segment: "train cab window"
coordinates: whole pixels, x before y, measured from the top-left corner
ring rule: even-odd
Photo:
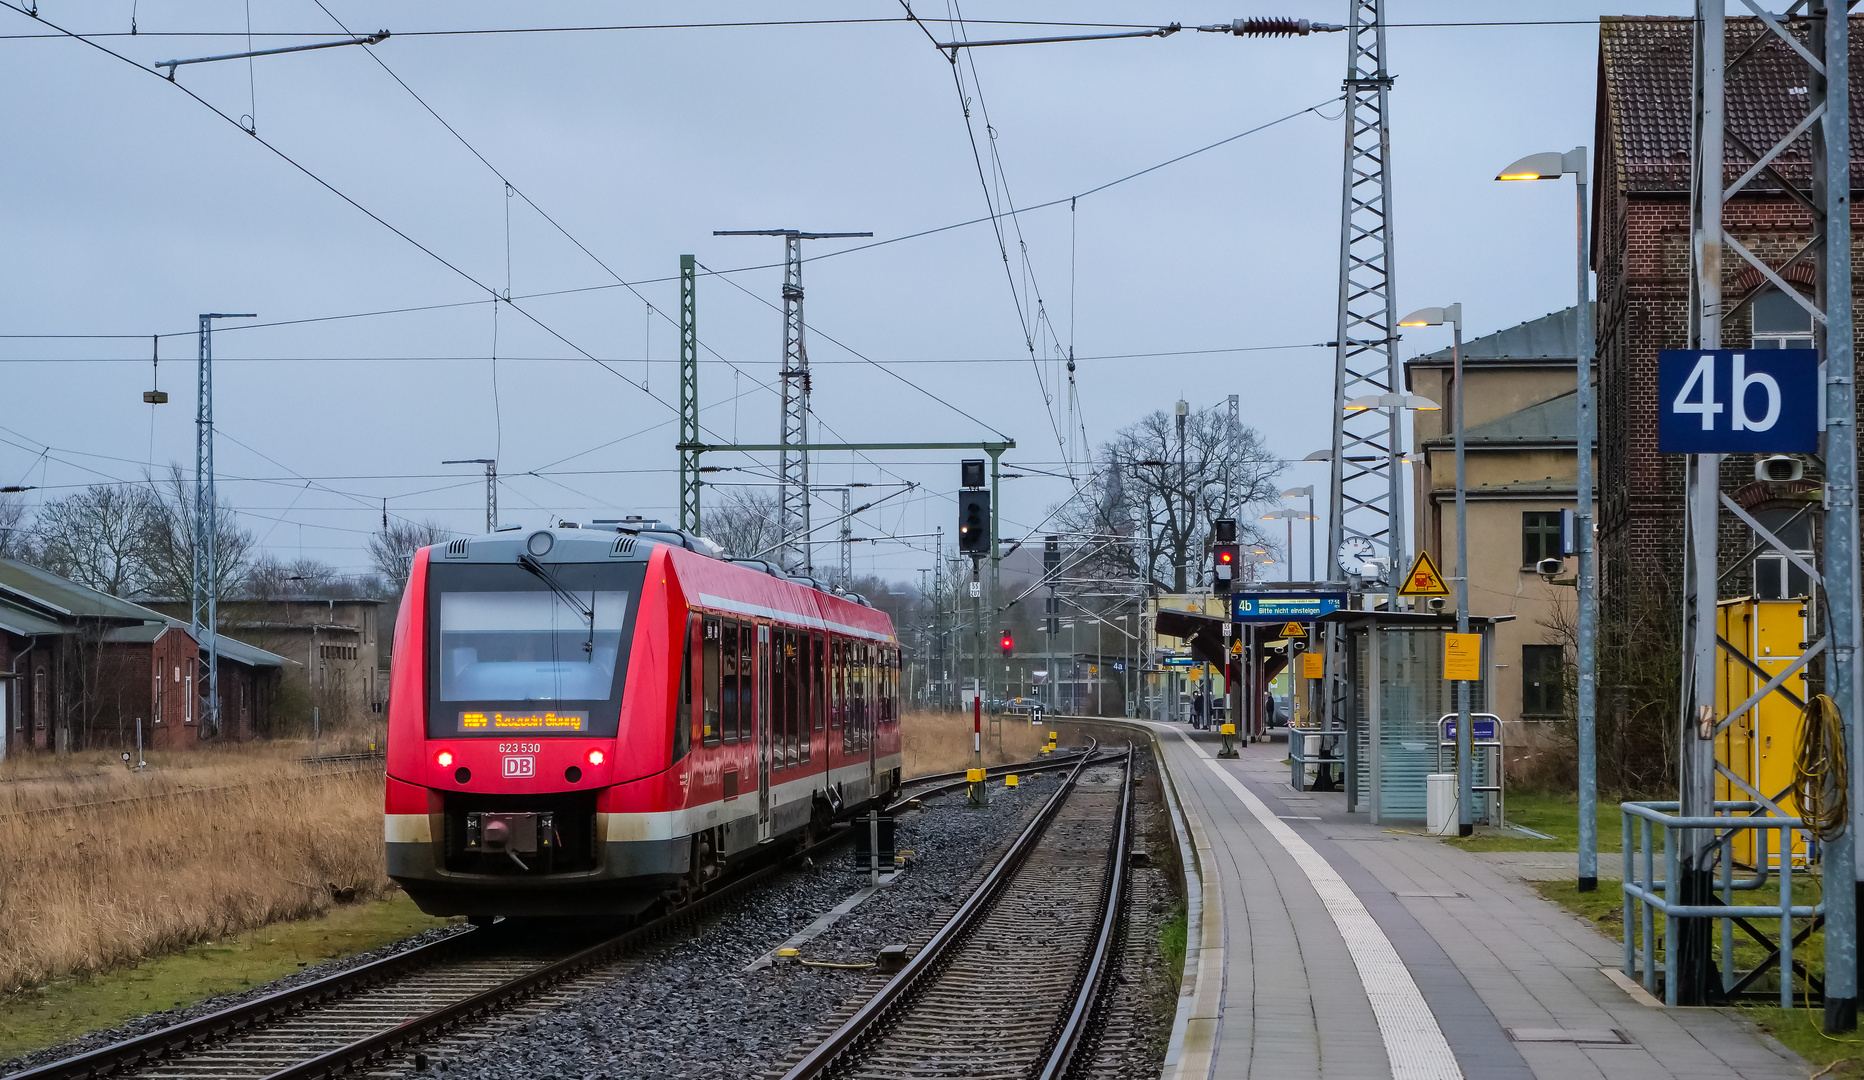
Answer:
[[[718,745],[721,738],[721,700],[720,619],[708,615],[703,621],[703,645],[700,669],[702,691],[701,712],[703,719],[701,736],[705,747]]]
[[[677,706],[674,723],[672,758],[674,762],[681,760],[690,750],[692,742],[695,676],[694,669],[696,656],[700,647],[700,635],[695,632],[700,621],[698,616],[690,614],[684,643],[681,650],[682,660]]]
[[[739,736],[739,673],[741,664],[738,625],[735,621],[723,620],[722,625],[721,658],[721,734],[726,743],[736,743]]]

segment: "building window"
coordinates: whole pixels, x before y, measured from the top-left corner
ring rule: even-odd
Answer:
[[[1563,649],[1560,645],[1530,644],[1523,646],[1522,657],[1523,699],[1522,714],[1536,716],[1563,716]]]
[[[320,658],[327,659],[354,660],[358,658],[359,651],[357,646],[335,645],[325,644],[319,646]]]
[[[1812,323],[1810,313],[1792,297],[1776,289],[1771,288],[1756,297],[1752,305],[1752,322],[1751,349],[1813,349]]]
[[[1758,599],[1784,599],[1810,596],[1810,581],[1806,573],[1769,545],[1753,562],[1753,595]],[[1815,510],[1774,509],[1756,512],[1756,520],[1808,564],[1812,564],[1812,518]],[[1752,538],[1756,547],[1764,543],[1756,533]]]
[[[1543,559],[1561,557],[1560,544],[1560,511],[1527,511],[1522,513],[1522,567],[1532,568]]]

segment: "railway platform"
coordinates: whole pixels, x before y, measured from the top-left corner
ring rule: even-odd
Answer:
[[[1197,866],[1183,997],[1164,1076],[1171,1080],[1271,1080],[1397,1078],[1404,1080],[1654,1080],[1710,1078],[1805,1080],[1805,1065],[1731,1009],[1667,1009],[1616,974],[1622,948],[1582,920],[1539,896],[1523,878],[1557,876],[1518,858],[1486,859],[1417,833],[1368,824],[1365,814],[1346,814],[1343,794],[1293,792],[1281,743],[1245,745],[1237,760],[1218,760],[1219,736],[1170,724],[1143,724],[1153,731]]]

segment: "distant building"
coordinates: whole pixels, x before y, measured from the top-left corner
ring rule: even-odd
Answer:
[[[381,600],[293,596],[261,599],[232,599],[219,602],[218,611],[223,631],[259,645],[284,658],[283,681],[286,698],[301,702],[306,715],[293,720],[309,723],[308,708],[317,707],[323,724],[340,725],[364,720],[375,714],[386,690],[389,640],[380,633]],[[187,601],[150,600],[151,607],[180,616],[187,615]]]
[[[1545,726],[1570,719],[1565,706],[1563,642],[1558,626],[1571,624],[1577,594],[1571,583],[1573,560],[1566,563],[1564,584],[1550,584],[1535,571],[1538,561],[1558,554],[1559,511],[1577,506],[1576,306],[1462,344],[1470,603],[1471,614],[1515,617],[1494,627],[1493,712],[1503,719],[1505,744],[1529,753],[1543,741]],[[1451,350],[1445,349],[1406,361],[1409,389],[1440,404],[1440,410],[1414,413],[1414,550],[1428,551],[1446,578],[1456,573],[1454,418],[1455,395]]]
[[[206,650],[181,621],[21,562],[0,559],[0,757],[14,751],[133,747],[140,721],[145,748],[188,749],[207,739],[245,740],[266,729],[284,658],[224,635],[219,639],[221,720],[217,730],[204,721]]]

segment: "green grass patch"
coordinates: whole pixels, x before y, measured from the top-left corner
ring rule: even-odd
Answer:
[[[1541,840],[1511,832],[1481,828],[1469,838],[1447,837],[1443,841],[1469,851],[1576,852],[1578,847],[1578,808],[1576,795],[1523,792],[1507,794],[1504,810],[1507,822],[1553,836],[1553,840]],[[1617,802],[1600,799],[1597,808],[1599,851],[1617,853],[1621,850],[1621,813]]]
[[[1815,1003],[1809,1012],[1804,1006],[1789,1010],[1776,1007],[1741,1006],[1741,1012],[1763,1030],[1814,1066],[1814,1075],[1842,1080],[1864,1080],[1864,1035],[1849,1035],[1842,1038],[1827,1037],[1821,1029],[1822,1012]],[[1622,895],[1612,882],[1596,891],[1581,894],[1573,881],[1534,882],[1540,894],[1593,923],[1607,936],[1622,942]],[[1739,971],[1750,970],[1770,952],[1737,930],[1734,967]],[[1823,931],[1811,935],[1794,952],[1817,975],[1823,972]],[[1808,874],[1795,880],[1795,902],[1816,905],[1820,896],[1820,880]],[[1665,959],[1662,937],[1665,921],[1661,913],[1652,913],[1656,940],[1655,963],[1660,969]],[[1779,986],[1777,972],[1769,971],[1752,989],[1777,993]],[[1777,897],[1777,891],[1765,888],[1746,894],[1757,903]],[[1718,964],[1721,951],[1719,925],[1714,928],[1714,950]],[[1774,931],[1778,923],[1770,920],[1759,924],[1763,930]],[[1642,945],[1642,928],[1634,926],[1634,943]],[[1804,981],[1796,980],[1796,991],[1804,994]]]
[[[1181,987],[1188,940],[1188,915],[1186,905],[1181,901],[1175,904],[1167,920],[1162,924],[1159,934],[1159,950],[1175,990]]]
[[[148,1013],[189,1006],[201,1000],[271,982],[310,965],[370,950],[449,921],[424,914],[399,890],[389,899],[337,908],[318,918],[277,924],[86,978],[62,980],[0,999],[0,1061],[62,1042],[89,1031],[108,1028]]]
[[[1834,1080],[1864,1080],[1864,1037],[1854,1034],[1836,1038],[1825,1035],[1822,1029],[1822,1012],[1816,1005],[1811,1009],[1745,1008],[1741,1011],[1764,1031],[1814,1066],[1813,1075]]]

